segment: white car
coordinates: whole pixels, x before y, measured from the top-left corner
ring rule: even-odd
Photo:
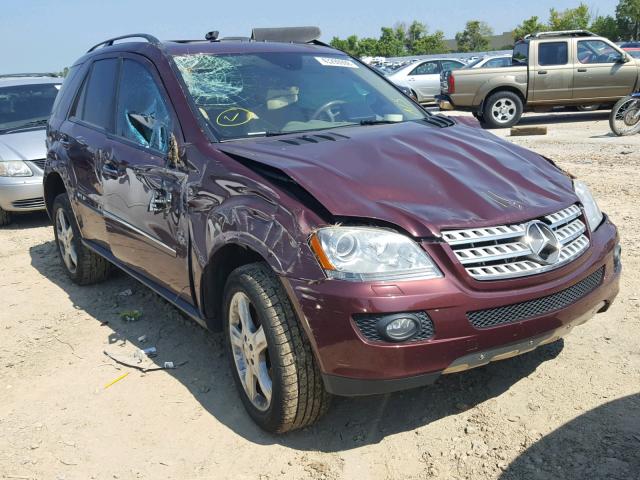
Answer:
[[[398,86],[409,88],[421,104],[434,101],[436,95],[440,95],[440,72],[462,68],[466,65],[460,60],[456,59],[443,58],[441,59],[435,59],[419,60],[401,68],[386,77]]]
[[[506,55],[489,56],[481,57],[470,63],[463,68],[469,69],[490,68],[500,68],[510,66],[512,66],[512,54],[504,54]]]

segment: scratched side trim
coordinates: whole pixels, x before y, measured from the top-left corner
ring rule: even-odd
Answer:
[[[106,210],[103,210],[104,217],[114,221],[120,224],[130,230],[140,235],[165,252],[175,257],[177,256],[177,251],[156,238],[148,234],[137,227],[125,221],[116,215]]]

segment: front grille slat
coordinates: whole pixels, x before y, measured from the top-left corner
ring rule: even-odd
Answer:
[[[44,198],[40,197],[41,198],[25,199],[12,202],[12,206],[15,208],[22,209],[45,208]]]
[[[601,285],[604,277],[604,267],[601,268],[573,286],[559,292],[533,300],[490,309],[468,312],[467,317],[472,326],[478,329],[485,329],[518,322],[557,311],[572,305],[592,292]]]
[[[582,254],[591,244],[586,234],[587,228],[583,220],[581,208],[576,204],[541,218],[553,230],[562,248],[557,262],[550,265],[541,263],[534,258],[531,250],[525,241],[527,222],[520,224],[446,231],[442,232],[443,238],[451,248],[457,260],[461,263],[472,278],[482,281],[499,280],[543,273],[557,268],[570,262]]]
[[[36,165],[40,170],[44,170],[46,161],[46,159],[38,159],[34,160],[30,160],[28,161]]]

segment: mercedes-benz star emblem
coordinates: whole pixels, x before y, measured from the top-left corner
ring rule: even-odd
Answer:
[[[557,262],[560,255],[561,245],[555,234],[548,225],[540,221],[533,221],[527,225],[526,231],[525,242],[531,250],[532,254],[532,259],[545,264],[553,264]]]

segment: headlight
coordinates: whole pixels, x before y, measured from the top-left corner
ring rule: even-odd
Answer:
[[[574,189],[576,194],[584,208],[585,215],[591,232],[595,231],[602,222],[603,218],[603,215],[598,206],[594,198],[586,184],[584,182],[576,180],[574,183]]]
[[[329,278],[353,281],[387,281],[441,278],[442,274],[430,257],[410,238],[392,231],[377,228],[361,227],[329,227],[318,230],[311,238],[311,246]]]
[[[0,177],[26,177],[33,176],[33,173],[29,167],[22,161],[0,161]]]

